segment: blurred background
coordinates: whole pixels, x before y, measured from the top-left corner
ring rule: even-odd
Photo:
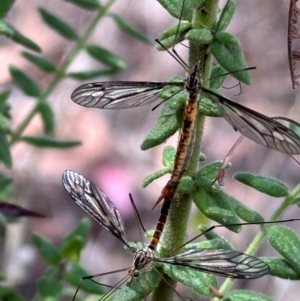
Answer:
[[[141,181],[148,175],[162,168],[161,157],[164,146],[177,144],[176,134],[163,145],[147,151],[141,151],[140,145],[158,118],[161,108],[151,112],[151,106],[125,110],[104,110],[88,109],[77,105],[69,99],[72,91],[85,82],[68,79],[63,81],[48,99],[56,114],[57,130],[56,137],[62,139],[77,139],[82,141],[82,146],[68,150],[38,149],[21,142],[13,147],[14,167],[9,171],[1,170],[15,179],[13,202],[41,213],[47,214],[48,218],[41,220],[23,220],[8,229],[10,235],[1,240],[1,269],[8,278],[10,284],[17,287],[18,291],[29,300],[34,296],[36,279],[42,275],[46,265],[32,246],[31,236],[34,231],[59,246],[62,238],[70,232],[86,214],[68,197],[61,184],[61,176],[64,170],[69,169],[77,171],[101,187],[120,210],[125,223],[128,239],[135,241],[140,239],[127,194],[132,193],[146,228],[154,229],[160,208],[149,211],[169,176],[165,176],[145,189],[141,189]],[[250,86],[242,85],[242,94],[238,96],[239,88],[221,91],[229,98],[266,115],[282,115],[299,121],[298,90],[292,89],[288,64],[287,43],[287,31],[289,2],[277,0],[267,1],[252,0],[248,1],[237,1],[237,12],[227,30],[239,38],[243,46],[248,64],[257,68],[251,72],[254,83]],[[300,181],[300,167],[290,156],[264,148],[245,138],[230,160],[234,166],[226,173],[224,191],[261,213],[267,221],[280,202],[232,180],[232,174],[238,171],[245,171],[276,177],[292,188]],[[145,45],[119,30],[111,18],[105,18],[95,30],[89,42],[109,49],[127,61],[128,69],[111,77],[100,77],[100,81],[112,80],[167,81],[171,75],[185,76],[184,70],[169,54],[156,51],[155,46]],[[43,54],[59,66],[74,45],[44,25],[36,9],[41,6],[61,17],[80,33],[84,32],[94,14],[79,8],[65,1],[54,0],[50,1],[29,0],[17,1],[6,20],[15,27],[42,47]],[[11,80],[8,68],[10,63],[24,70],[44,88],[50,82],[51,76],[40,71],[19,54],[24,48],[0,36],[0,73],[1,91],[12,89],[10,100],[13,116],[13,127],[18,125],[34,105],[34,100],[24,95]],[[132,257],[123,250],[122,244],[94,221],[89,242],[82,256],[82,264],[93,274],[130,266]],[[119,15],[154,41],[161,31],[177,24],[177,20],[173,18],[155,0],[129,1],[116,1],[110,11]],[[208,162],[223,159],[239,136],[224,119],[207,118],[202,151],[206,154]],[[270,296],[278,301],[285,300],[287,295],[292,300],[299,292],[299,283],[268,276],[252,281],[238,280],[235,287],[252,289]],[[218,231],[236,246],[238,250],[243,251],[259,229],[258,225],[243,228],[242,235],[233,234],[225,229]],[[73,72],[92,69],[96,62],[83,51],[68,70]],[[42,122],[37,117],[26,131],[27,136],[42,134]],[[275,252],[265,244],[259,249],[258,256],[276,256]],[[191,229],[197,229],[197,214],[195,209],[190,221]],[[290,210],[283,218],[299,217],[299,210]],[[230,87],[238,82],[230,78],[224,87]],[[180,52],[186,60],[187,51],[183,47]],[[300,229],[296,221],[292,227]]]

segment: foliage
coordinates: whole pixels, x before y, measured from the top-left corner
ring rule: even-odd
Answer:
[[[51,12],[44,8],[38,9],[42,22],[73,44],[73,48],[59,67],[42,54],[40,46],[4,20],[15,1],[6,0],[0,6],[0,33],[26,48],[21,54],[36,67],[52,76],[51,82],[45,87],[30,77],[24,70],[12,65],[9,69],[12,79],[24,94],[35,99],[35,104],[31,111],[14,130],[9,123],[15,117],[10,114],[10,90],[0,93],[0,160],[7,169],[13,168],[12,146],[19,142],[24,142],[35,147],[67,149],[78,146],[80,141],[60,140],[55,137],[56,131],[55,112],[48,99],[58,85],[68,77],[80,80],[90,80],[100,76],[111,75],[127,68],[126,62],[115,53],[99,45],[88,44],[88,38],[105,16],[110,17],[119,29],[146,44],[151,44],[151,41],[119,16],[108,11],[115,0],[110,0],[104,7],[95,0],[67,0],[85,10],[93,10],[96,14],[86,31],[82,34]],[[201,15],[201,9],[194,10],[202,1],[187,1],[183,11],[183,22],[177,26],[164,31],[159,38],[163,45],[169,48],[185,39],[191,42],[190,55],[191,65],[209,49],[209,55],[214,57],[218,65],[211,70],[210,58],[203,78],[205,86],[216,91],[221,86],[225,78],[216,75],[243,69],[247,66],[239,39],[225,31],[235,12],[235,2],[230,0],[215,23],[218,8],[212,16]],[[238,232],[242,229],[238,224],[241,220],[251,223],[261,223],[264,219],[261,215],[223,191],[218,184],[210,185],[218,174],[221,162],[210,162],[198,169],[202,128],[196,135],[195,145],[189,168],[178,189],[178,199],[193,200],[198,208],[205,217],[226,226],[231,231]],[[46,300],[59,300],[66,296],[71,297],[69,287],[75,290],[83,276],[90,274],[79,264],[81,253],[86,244],[90,227],[88,220],[84,219],[73,232],[63,240],[60,248],[37,234],[33,234],[33,244],[49,266],[37,284],[37,297]],[[281,257],[262,257],[270,267],[270,274],[285,279],[300,280],[299,238],[289,227],[269,225],[264,225],[247,250],[247,254],[253,254],[265,237]],[[185,92],[173,91],[163,91],[162,98],[167,101],[155,126],[142,143],[142,149],[148,149],[162,143],[179,129],[182,123]],[[284,199],[270,219],[276,221],[289,206],[299,206],[300,185],[291,190],[285,184],[277,179],[241,172],[234,175],[236,180],[272,197]],[[213,297],[209,286],[217,287],[217,280],[215,276],[177,267],[166,266],[162,269],[167,275],[191,288],[198,294]],[[158,280],[152,270],[145,279],[137,278],[130,287],[118,291],[119,300],[140,300],[144,298],[145,289],[140,283],[148,282],[147,289],[155,290]],[[241,290],[229,290],[234,280],[228,278],[219,290],[224,296],[224,300],[271,300],[269,297],[253,291]],[[68,71],[70,65],[77,56],[83,50],[96,61],[103,63],[105,67],[98,70],[84,70],[76,73]],[[163,154],[162,163],[164,168],[148,176],[143,183],[143,187],[173,170],[175,152],[174,148],[167,146]],[[197,243],[197,247],[232,248],[231,244],[212,231],[204,234],[208,240],[202,243]],[[86,298],[84,293],[102,295],[104,289],[91,281],[85,280],[81,284],[77,299]],[[1,198],[10,200],[13,190],[13,178],[0,173]],[[43,122],[44,132],[38,136],[25,136],[24,132],[35,116],[40,116]],[[201,99],[200,113],[206,116],[221,116],[218,108],[208,98]],[[177,18],[181,16],[177,0],[158,0],[161,4],[173,17]],[[182,227],[179,234],[176,229],[167,230],[164,242],[174,239],[171,244],[181,245],[180,237],[185,237],[185,228]],[[0,285],[0,295],[3,300],[24,300],[12,288]],[[247,71],[233,73],[235,77],[248,85],[252,81]],[[166,242],[165,252],[173,249]],[[189,210],[181,211],[182,216],[189,214]],[[204,232],[208,227],[201,225],[199,229]],[[203,127],[201,117],[198,125]],[[164,50],[159,45],[158,50]]]

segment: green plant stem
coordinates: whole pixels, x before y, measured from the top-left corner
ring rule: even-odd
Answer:
[[[185,239],[192,201],[191,195],[177,195],[172,202],[167,221],[161,241],[163,249],[159,254],[163,257],[171,254],[172,250],[176,250],[184,243]],[[198,166],[204,122],[204,115],[198,115],[195,133],[195,139],[192,154],[186,175],[195,175]],[[152,297],[152,301],[160,301],[162,300],[167,301],[172,300],[173,292],[173,288],[177,283],[169,277],[164,276],[164,278],[160,283],[153,293]],[[189,56],[189,62],[190,66],[193,66],[204,58],[207,50],[207,44],[201,47],[194,45],[190,45]],[[208,12],[205,16],[206,22],[209,24],[213,24],[217,14],[218,4],[218,0],[208,0],[203,3],[203,6],[206,6]],[[200,18],[204,16],[196,13],[195,11],[193,21],[197,29],[199,23],[203,27],[208,25]],[[209,78],[209,72],[204,75],[203,82],[208,82]],[[210,64],[210,59],[207,59],[207,63]]]
[[[287,196],[283,202],[279,207],[274,213],[270,219],[270,221],[277,221],[279,218],[284,212],[292,203],[295,198],[299,195],[300,191],[300,185],[298,185],[294,189],[289,196]],[[256,251],[266,235],[266,230],[265,232],[266,227],[268,227],[271,225],[266,225],[254,238],[245,252],[246,254],[253,255],[255,251]],[[222,294],[223,294],[229,290],[233,283],[234,283],[235,279],[229,278],[228,277],[219,290]],[[215,298],[213,300],[217,301],[219,299]]]
[[[79,53],[85,47],[88,40],[90,36],[99,22],[106,14],[109,9],[113,4],[117,0],[109,0],[106,4],[99,9],[98,13],[84,34],[78,40],[74,48],[68,56],[64,62],[61,67],[56,73],[53,79],[46,90],[42,94],[39,98],[39,100],[31,111],[25,118],[13,133],[10,143],[12,145],[19,141],[20,138],[24,131],[27,127],[38,111],[38,107],[40,102],[45,101],[57,86],[66,76],[67,70]]]

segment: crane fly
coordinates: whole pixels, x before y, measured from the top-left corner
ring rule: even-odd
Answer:
[[[155,247],[151,246],[140,248],[133,247],[127,240],[123,221],[119,212],[115,205],[110,201],[106,194],[102,191],[93,183],[74,171],[66,170],[63,174],[62,179],[63,185],[70,197],[85,211],[107,230],[122,242],[128,249],[133,257],[133,262],[132,267],[128,269],[128,285],[144,269],[148,269],[156,263],[185,267],[201,272],[205,272],[227,277],[242,279],[252,279],[261,277],[269,273],[269,266],[261,260],[252,256],[230,249],[203,249],[193,248],[187,249],[176,255],[164,258],[157,257]],[[120,281],[121,285],[126,281]]]

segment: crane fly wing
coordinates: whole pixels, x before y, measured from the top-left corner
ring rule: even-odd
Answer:
[[[163,88],[170,86],[184,86],[184,83],[153,82],[132,82],[112,81],[110,82],[103,82],[91,83],[83,85],[78,88],[72,93],[71,97],[74,102],[85,107],[90,107],[108,109],[122,109],[146,105],[153,102],[158,99]]]
[[[257,258],[234,250],[216,249],[191,249],[177,255],[167,258],[155,258],[155,261],[191,268],[196,270],[233,278],[244,279],[252,279],[261,277],[264,275],[269,273],[269,265]]]
[[[66,190],[72,199],[84,210],[99,223],[111,233],[116,237],[121,240],[124,244],[130,248],[128,245],[123,221],[118,210],[115,206],[109,199],[104,192],[99,189],[95,184],[89,181],[81,175],[75,172],[70,170],[66,170],[63,174],[62,179],[63,185]]]
[[[218,105],[226,121],[232,125],[235,130],[240,132],[241,134],[259,144],[287,154],[293,155],[300,154],[300,137],[293,131],[279,122],[273,119],[248,108],[236,103],[209,90],[203,88],[203,91],[210,95],[208,97]]]

